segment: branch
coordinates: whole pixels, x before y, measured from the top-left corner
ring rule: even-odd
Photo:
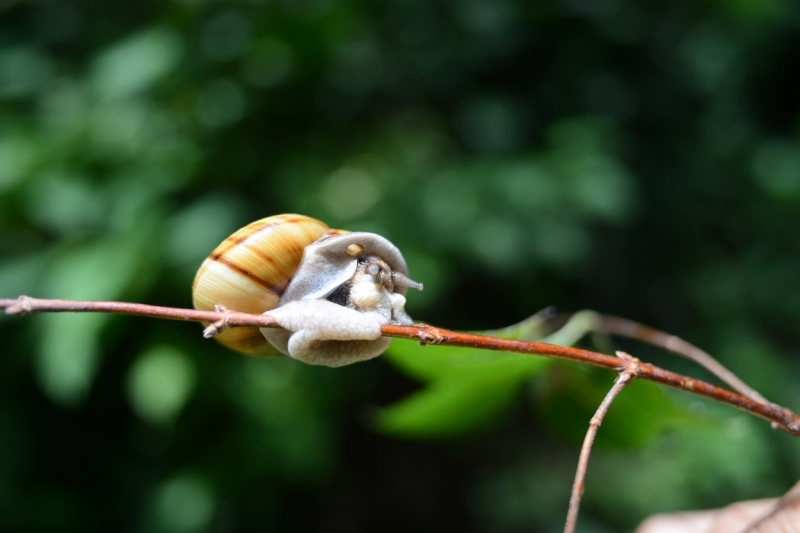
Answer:
[[[570,499],[568,513],[563,533],[574,533],[576,525],[581,499],[584,491],[586,474],[589,458],[594,440],[600,426],[612,402],[632,379],[638,376],[639,370],[639,361],[624,352],[616,352],[620,359],[625,362],[625,369],[621,371],[614,384],[598,408],[591,420],[582,446]]]
[[[209,337],[228,327],[277,327],[276,323],[267,316],[237,312],[220,308],[216,311],[199,311],[121,302],[99,302],[37,299],[22,296],[16,299],[0,299],[0,309],[5,309],[7,314],[21,315],[39,312],[98,312],[127,314],[177,320],[207,322],[212,324],[204,332],[204,336]],[[616,357],[580,349],[544,343],[503,339],[473,334],[455,332],[420,324],[411,326],[389,325],[382,327],[383,335],[416,340],[424,344],[436,344],[538,355],[570,360],[619,371],[627,367]],[[787,409],[771,403],[761,402],[699,380],[668,371],[647,363],[640,362],[638,378],[652,381],[710,398],[739,408],[772,423],[772,427],[781,429],[794,436],[800,436],[800,417]]]
[[[210,338],[230,327],[279,327],[272,317],[228,310],[222,306],[217,306],[217,311],[204,311],[166,307],[124,302],[39,299],[21,296],[16,299],[0,299],[0,309],[5,309],[6,315],[23,315],[44,312],[90,312],[124,314],[156,318],[210,323],[203,334],[205,338]]]
[[[618,317],[605,315],[596,315],[600,322],[600,329],[606,333],[630,338],[654,345],[693,361],[709,371],[733,389],[750,398],[762,403],[769,403],[766,399],[756,391],[750,387],[705,351],[689,343],[678,337],[630,320]]]

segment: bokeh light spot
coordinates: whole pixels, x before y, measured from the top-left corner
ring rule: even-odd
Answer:
[[[487,218],[474,225],[470,233],[472,246],[478,256],[482,258],[485,263],[495,270],[503,272],[510,270],[518,264],[522,258],[523,242],[526,237],[519,225],[501,219]]]
[[[366,213],[378,202],[383,192],[375,176],[369,174],[354,166],[344,166],[328,177],[322,184],[320,191],[320,200],[330,213],[343,220],[354,219]]]
[[[183,353],[174,348],[166,346],[159,346],[146,351],[139,356],[128,374],[127,390],[129,402],[138,416],[151,423],[160,424],[171,422],[180,412],[194,389],[196,371],[190,359]]]
[[[162,530],[178,533],[197,531],[205,527],[212,518],[216,504],[214,495],[210,486],[205,480],[199,477],[190,475],[183,475],[170,480],[159,488],[156,499],[156,521]]]
[[[784,142],[772,141],[764,143],[756,152],[752,164],[753,173],[760,186],[774,197],[784,199],[800,199],[800,150],[797,146]]]
[[[435,179],[428,187],[423,196],[423,208],[427,221],[440,232],[450,234],[467,232],[472,226],[479,209],[479,200],[478,191],[472,183],[464,179],[449,175]]]
[[[0,97],[20,97],[41,89],[50,78],[52,73],[52,66],[47,58],[32,48],[18,48],[0,52]]]
[[[122,41],[99,56],[95,63],[92,80],[94,87],[100,95],[111,97],[117,97],[148,89],[165,75],[175,68],[182,55],[182,44],[178,36],[167,28],[150,28]]]
[[[245,58],[243,64],[243,75],[248,82],[259,87],[268,88],[276,85],[288,77],[291,73],[294,61],[291,49],[282,41],[275,39],[265,39],[256,45],[251,52]]]
[[[23,137],[19,136],[9,136],[4,138],[0,139],[0,193],[11,188],[27,175],[29,171],[33,166],[39,155],[35,144]]]
[[[471,102],[462,109],[458,119],[459,129],[464,140],[472,147],[480,150],[491,151],[498,151],[507,150],[518,146],[521,140],[520,126],[518,120],[518,112],[510,102],[494,98],[483,98]]]
[[[218,61],[230,60],[241,54],[249,39],[251,32],[250,22],[241,14],[235,11],[226,11],[217,15],[204,25],[202,39],[202,46],[207,56]]]
[[[217,127],[231,124],[241,119],[245,110],[245,100],[239,85],[228,79],[219,79],[208,85],[199,95],[196,109],[198,118],[208,126]]]

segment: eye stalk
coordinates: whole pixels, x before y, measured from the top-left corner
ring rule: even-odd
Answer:
[[[402,287],[413,288],[419,290],[423,290],[423,284],[414,281],[401,272],[392,270],[386,262],[377,257],[369,257],[361,261],[362,264],[360,270],[372,278],[373,283],[377,285],[381,285],[393,293],[396,287]]]
[[[421,291],[423,290],[423,284],[412,280],[407,276],[400,272],[396,271],[391,271],[391,278],[393,286],[406,287],[415,289]]]

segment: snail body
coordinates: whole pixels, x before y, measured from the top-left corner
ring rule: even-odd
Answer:
[[[281,328],[234,328],[223,331],[214,338],[229,348],[251,355],[288,355],[306,363],[339,366],[376,357],[388,347],[392,339],[381,337],[380,326],[393,323],[408,324],[414,323],[404,310],[406,287],[422,289],[422,285],[409,279],[406,263],[400,251],[388,240],[378,234],[331,229],[321,221],[301,215],[287,214],[264,218],[240,229],[221,243],[201,265],[192,288],[195,309],[213,310],[218,304],[235,311],[267,314],[274,318]]]

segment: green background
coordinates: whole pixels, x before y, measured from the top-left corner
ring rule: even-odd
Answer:
[[[425,292],[409,294],[408,312],[418,320],[452,329],[485,330],[511,325],[551,304],[564,311],[587,309],[629,317],[681,336],[712,353],[772,400],[798,408],[800,139],[800,8],[789,0],[716,0],[649,3],[629,0],[479,1],[194,0],[103,2],[0,2],[0,296],[125,300],[187,308],[194,271],[218,242],[249,221],[281,212],[301,212],[341,228],[379,232],[399,246]],[[341,369],[307,367],[288,359],[257,360],[238,356],[201,337],[199,325],[121,316],[53,315],[0,319],[0,530],[17,531],[245,532],[250,531],[454,531],[477,532],[558,531],[562,527],[580,439],[613,374],[568,364],[399,343],[382,359]],[[740,499],[781,495],[800,475],[799,443],[747,414],[638,382],[612,408],[590,465],[581,532],[625,531],[653,512],[721,505]],[[669,368],[708,377],[682,361],[637,344],[613,344]]]

